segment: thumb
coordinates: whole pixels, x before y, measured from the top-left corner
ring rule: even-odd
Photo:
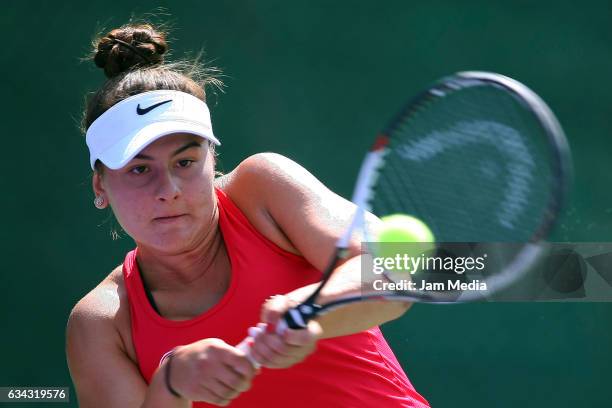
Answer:
[[[268,324],[275,325],[279,322],[283,315],[292,307],[297,306],[297,302],[290,299],[284,295],[275,295],[266,300],[262,307],[261,317],[261,321]]]

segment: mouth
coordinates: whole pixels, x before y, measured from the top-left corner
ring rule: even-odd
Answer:
[[[170,223],[181,219],[187,215],[185,214],[177,214],[179,215],[174,215],[158,217],[154,218],[153,221],[163,223]]]

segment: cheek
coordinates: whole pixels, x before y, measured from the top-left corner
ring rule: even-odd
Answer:
[[[186,183],[183,192],[183,196],[189,207],[192,212],[202,215],[206,215],[212,211],[212,207],[214,192],[214,171],[207,166],[203,171],[203,173],[197,174],[193,179]]]
[[[144,223],[147,219],[149,212],[145,205],[146,200],[139,194],[135,194],[129,190],[121,193],[116,193],[110,197],[111,207],[116,219],[124,230],[131,236],[138,233]]]

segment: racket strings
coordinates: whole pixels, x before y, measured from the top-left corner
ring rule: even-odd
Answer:
[[[402,161],[394,158],[393,153],[386,161],[378,177],[379,182],[375,187],[375,199],[372,205],[379,216],[396,213],[421,214],[424,219],[428,219],[430,227],[436,230],[437,219],[430,214],[428,200],[418,187],[418,183],[413,180],[412,174],[402,167]],[[422,100],[417,104],[405,109],[395,118],[391,127],[387,128],[386,133],[394,136],[391,140],[390,152],[396,152],[402,141],[396,135],[403,134],[413,121],[419,117],[420,112],[426,110],[439,94],[428,91],[422,95]],[[418,172],[416,177],[424,175]],[[419,181],[426,182],[424,179]]]
[[[537,166],[535,157],[542,158],[542,153],[526,142],[526,135],[532,136],[538,125],[525,120],[524,108],[514,99],[496,89],[478,89],[477,92],[456,91],[443,93],[440,101],[432,101],[409,117],[398,120],[392,128],[390,150],[380,175],[373,204],[374,210],[378,215],[400,212],[407,212],[423,218],[442,239],[452,241],[499,240],[525,240],[534,232],[550,192],[548,188],[535,188],[548,185],[547,167],[549,160],[545,159]]]

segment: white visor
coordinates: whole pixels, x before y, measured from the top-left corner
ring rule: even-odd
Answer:
[[[135,95],[119,102],[106,111],[91,124],[86,133],[86,140],[90,153],[90,166],[93,170],[97,159],[111,169],[118,169],[123,167],[141,151],[156,140],[167,135],[177,133],[187,133],[196,135],[206,139],[217,145],[221,144],[213,134],[209,109],[203,101],[192,95],[183,92],[170,90],[156,90]]]

